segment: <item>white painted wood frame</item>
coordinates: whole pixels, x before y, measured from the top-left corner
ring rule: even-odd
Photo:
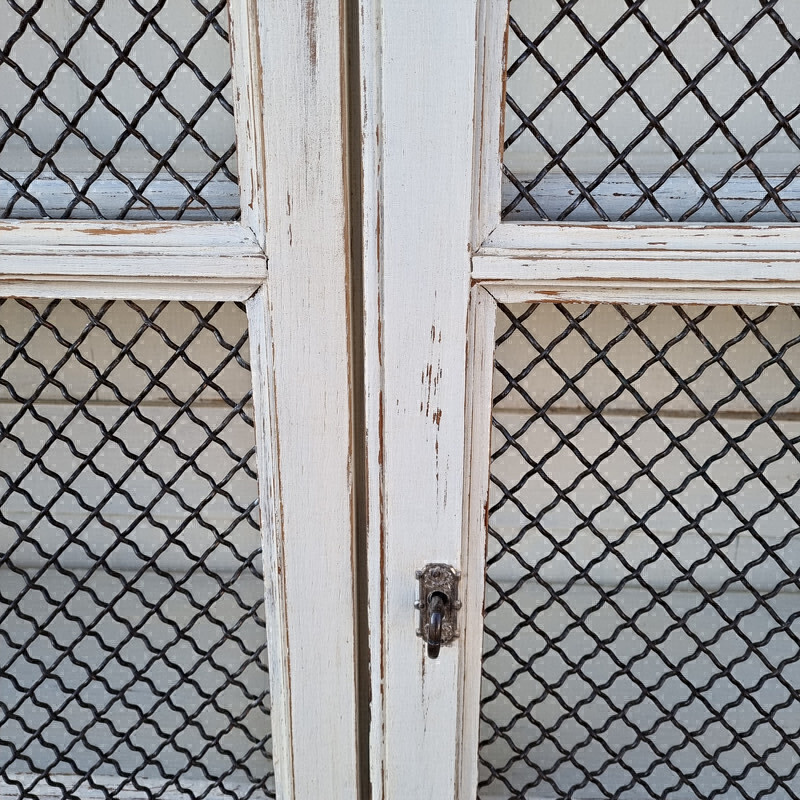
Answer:
[[[790,225],[681,225],[500,223],[503,81],[508,0],[414,0],[401,4],[361,0],[362,123],[364,160],[364,279],[369,509],[371,707],[370,756],[373,798],[475,799],[477,780],[477,754],[494,324],[496,303],[545,300],[647,303],[764,304],[800,302],[800,229]],[[462,569],[461,639],[432,662],[415,632],[416,568],[440,560]]]
[[[361,65],[363,72],[365,316],[370,622],[372,684],[370,769],[374,799],[444,800],[452,796],[459,745],[457,730],[460,647],[443,647],[437,661],[429,661],[415,632],[416,570],[431,562],[460,563],[465,469],[465,349],[470,283],[470,239],[474,113],[476,90],[476,4],[474,0],[390,3],[362,0]]]
[[[357,797],[356,674],[354,616],[354,553],[350,360],[349,229],[344,90],[345,36],[341,4],[279,0],[229,0],[241,206],[241,223],[20,221],[0,223],[0,291],[5,296],[246,301],[250,330],[265,570],[274,757],[278,797],[284,800]]]

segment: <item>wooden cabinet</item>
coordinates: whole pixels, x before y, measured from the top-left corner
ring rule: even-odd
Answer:
[[[0,796],[235,797],[410,799],[776,797],[797,795],[797,567],[798,255],[797,13],[786,2],[473,0],[335,3],[234,0],[211,7],[196,0],[20,3],[0,0],[0,66],[7,89],[0,102],[0,477]],[[416,572],[437,563],[458,572],[457,638],[429,654],[417,630],[437,630]],[[241,691],[223,700],[180,669],[201,662]],[[139,638],[112,682],[103,672],[101,650],[118,658],[128,635]],[[215,626],[244,647],[215,662]],[[180,627],[176,643],[158,640],[159,612]],[[233,576],[253,553],[261,563],[235,591]],[[159,657],[159,680],[144,674],[152,652]],[[214,611],[209,586],[231,589]],[[216,430],[224,412],[235,416],[236,430]],[[180,716],[200,686],[197,715]],[[267,645],[269,684],[258,661]]]
[[[374,796],[427,798],[744,796],[797,792],[792,725],[777,710],[797,707],[797,647],[790,599],[795,589],[796,462],[792,409],[796,394],[796,312],[798,271],[793,183],[798,161],[797,141],[784,122],[797,23],[787,6],[510,1],[488,3],[361,4],[362,124],[365,142],[364,213],[372,690],[371,774]],[[460,638],[432,661],[417,634],[415,571],[433,562],[460,569]]]

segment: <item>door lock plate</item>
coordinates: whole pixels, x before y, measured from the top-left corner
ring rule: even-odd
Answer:
[[[457,613],[461,606],[458,594],[460,572],[448,564],[435,563],[426,565],[422,570],[415,571],[419,586],[419,598],[414,605],[419,611],[419,623],[416,634],[428,644],[428,655],[432,658],[437,658],[440,645],[449,645],[459,636]]]

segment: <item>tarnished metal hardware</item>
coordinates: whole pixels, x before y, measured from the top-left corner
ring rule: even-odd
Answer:
[[[462,607],[458,595],[458,586],[460,573],[450,565],[438,563],[426,565],[424,569],[416,571],[416,577],[419,583],[419,598],[414,605],[420,612],[419,626],[416,633],[427,642],[427,655],[433,659],[438,657],[441,645],[449,645],[458,635],[457,611]]]

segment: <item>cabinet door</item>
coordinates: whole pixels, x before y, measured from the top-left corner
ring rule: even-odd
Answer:
[[[793,91],[800,21],[789,4],[510,1],[486,2],[362,4],[363,129],[365,133],[365,253],[372,711],[372,786],[382,798],[654,798],[795,796],[798,792],[796,724],[800,650],[794,602],[798,553],[798,245],[796,188],[799,154]],[[458,599],[430,583],[421,592],[416,574],[428,564],[459,571]],[[449,633],[438,616],[449,601],[459,636],[431,652],[416,631]]]
[[[271,0],[217,2],[3,2],[0,9],[0,363],[0,796],[31,798],[281,798],[354,797],[357,791],[346,188],[343,164],[342,23],[339,6],[305,8]]]

